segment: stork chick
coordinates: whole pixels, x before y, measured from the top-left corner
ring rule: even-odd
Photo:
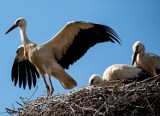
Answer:
[[[145,50],[145,46],[140,41],[136,41],[138,42],[135,42],[132,49],[133,49],[132,61],[132,65],[143,69],[150,73],[153,76],[159,74],[160,74],[160,56],[157,55],[152,53],[146,53]]]
[[[151,76],[149,75],[148,74],[148,73],[143,70],[142,69],[131,66],[130,66],[123,64],[116,64],[112,65],[105,70],[103,74],[103,77],[99,76],[101,75],[96,74],[92,75],[89,80],[89,84],[90,86],[93,85],[97,86],[98,85],[108,85],[106,86],[110,85],[120,82],[122,80],[126,80],[136,78],[134,79],[143,78],[143,77],[144,76],[145,76],[144,78],[149,77]],[[143,79],[138,79],[141,80]]]

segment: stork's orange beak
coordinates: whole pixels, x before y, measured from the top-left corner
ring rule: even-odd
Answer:
[[[11,31],[17,27],[18,25],[17,24],[13,24],[6,32],[5,34],[9,33]]]
[[[132,67],[136,61],[137,56],[139,52],[138,52],[137,48],[133,55],[132,63]]]

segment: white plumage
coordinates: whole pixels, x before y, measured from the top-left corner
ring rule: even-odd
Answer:
[[[25,19],[24,18],[20,18],[15,21],[15,22],[11,28],[6,32],[6,34],[12,30],[17,27],[20,27],[20,32],[22,44],[24,45],[24,55],[37,69],[39,73],[42,77],[46,86],[48,95],[52,95],[53,91],[54,91],[50,77],[53,76],[60,81],[60,82],[65,89],[72,89],[75,85],[76,87],[77,83],[70,75],[66,73],[64,69],[68,69],[70,64],[72,64],[80,58],[86,53],[88,49],[98,43],[111,41],[109,42],[116,42],[120,43],[118,35],[114,32],[114,30],[107,26],[86,22],[78,21],[80,22],[69,22],[63,29],[47,42],[45,44],[39,45],[36,44],[30,41],[27,36],[26,31],[27,23]],[[50,87],[47,83],[45,79],[45,78],[46,73],[49,77]]]
[[[96,74],[92,75],[89,80],[89,85],[102,85],[105,83],[107,84],[105,85],[112,84],[119,82],[121,80],[129,79],[137,77],[135,78],[141,78],[142,74],[143,75],[147,73],[143,71],[145,70],[142,70],[142,69],[131,66],[130,66],[123,64],[115,64],[110,66],[104,71],[103,76],[102,78],[100,75]]]
[[[145,50],[145,46],[139,41],[138,41],[134,43],[133,48],[132,63],[132,65],[143,69],[149,72],[152,76],[158,74],[160,74],[160,56],[157,55],[152,53],[146,53]]]

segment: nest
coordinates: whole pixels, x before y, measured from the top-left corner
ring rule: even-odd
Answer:
[[[20,116],[59,116],[59,115],[66,116],[64,115],[73,116],[77,115],[82,116],[105,116],[103,115],[111,116],[115,116],[121,115],[126,116],[130,115],[134,116],[139,115],[150,115],[155,116],[160,114],[160,76],[156,76],[154,77],[148,78],[139,82],[135,81],[131,82],[125,81],[119,83],[112,86],[108,86],[94,87],[90,86],[81,88],[78,90],[65,94],[58,94],[54,96],[48,97],[45,96],[39,97],[35,100],[26,100],[26,102],[23,98],[23,106],[21,103],[21,108],[14,110],[6,108],[7,112],[11,114],[16,114]]]

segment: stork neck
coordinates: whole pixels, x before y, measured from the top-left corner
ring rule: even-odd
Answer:
[[[26,34],[26,27],[20,27],[20,32],[22,44],[25,45],[31,43]]]

